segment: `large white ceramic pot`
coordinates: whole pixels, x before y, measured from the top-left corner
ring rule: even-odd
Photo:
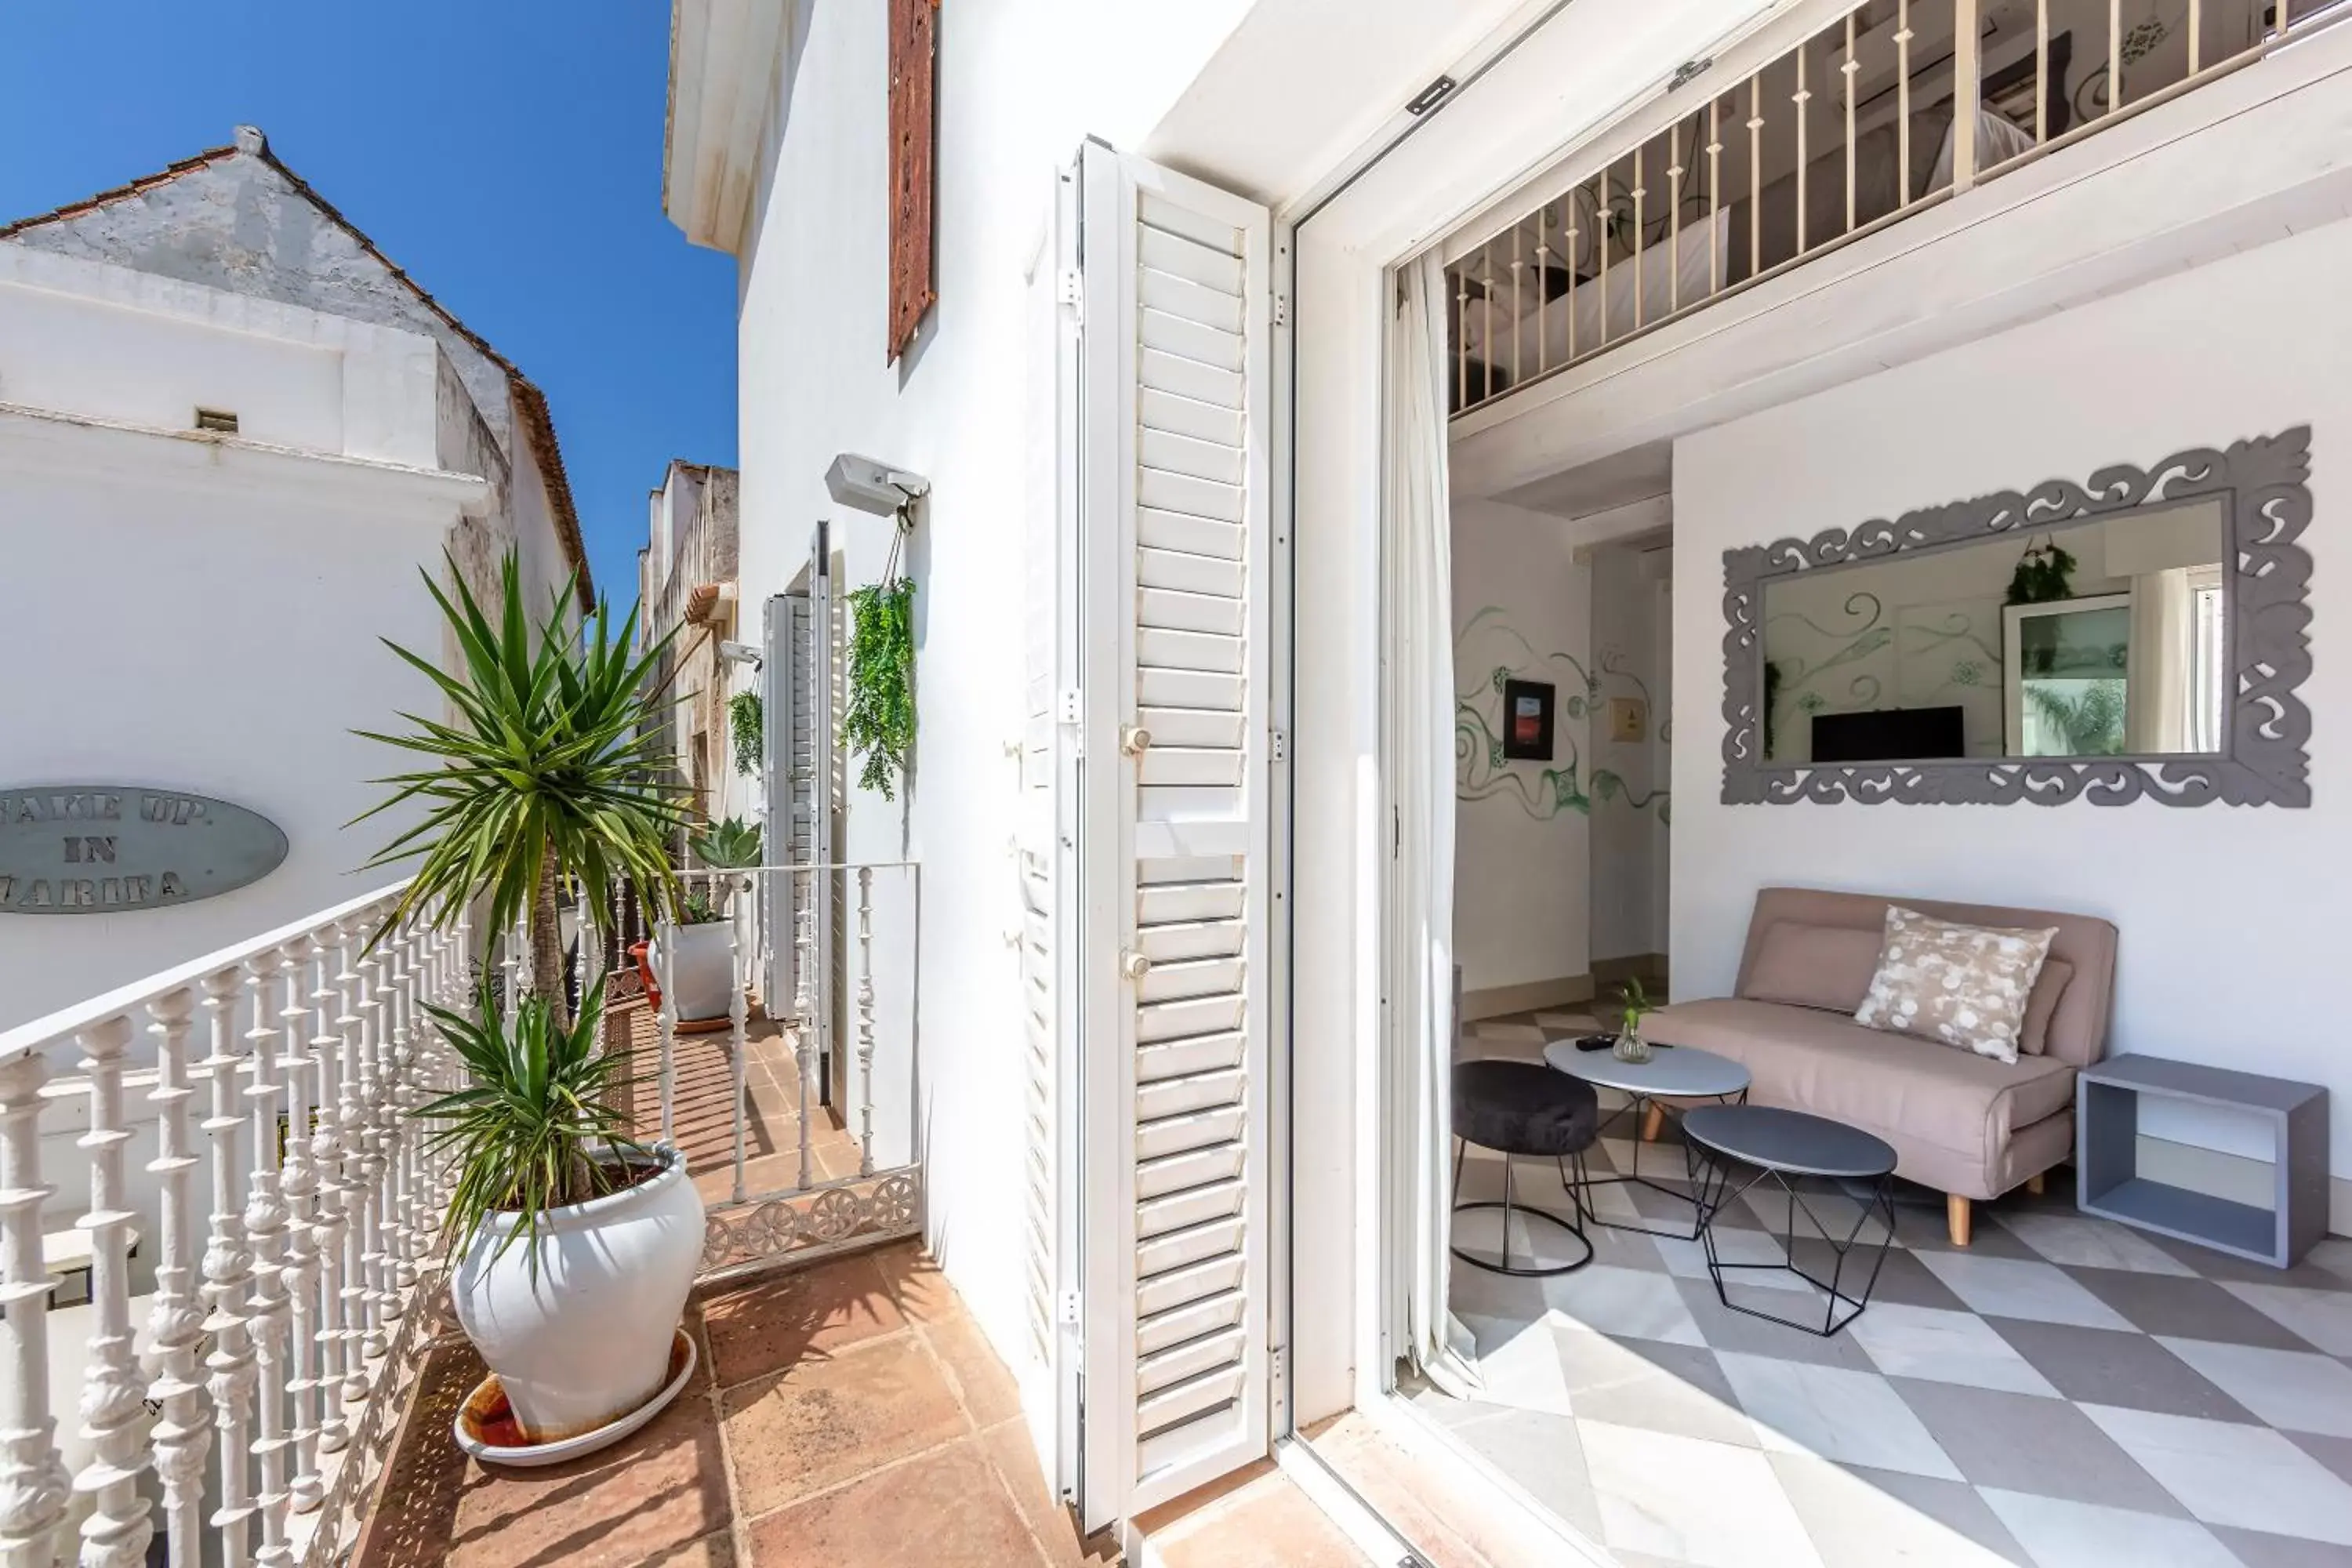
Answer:
[[[677,1150],[659,1146],[648,1152],[663,1164],[659,1174],[616,1193],[547,1212],[535,1240],[516,1242],[499,1257],[499,1248],[519,1224],[518,1215],[492,1215],[464,1252],[452,1280],[452,1302],[459,1324],[501,1384],[515,1420],[530,1443],[546,1444],[596,1430],[637,1409],[664,1386],[673,1341],[704,1245],[704,1208]]]
[[[730,1019],[735,980],[730,921],[722,921],[677,926],[665,924],[657,930],[652,958],[654,973],[667,998],[675,996],[677,1018],[687,1024],[721,1022]]]

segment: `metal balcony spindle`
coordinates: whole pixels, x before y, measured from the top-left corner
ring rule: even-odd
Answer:
[[[1580,283],[1577,241],[1581,232],[1575,220],[1577,209],[1575,198],[1580,186],[1570,190],[1566,207],[1567,221],[1564,231],[1566,254],[1570,287],[1564,299],[1568,325],[1566,363],[1573,363],[1577,357],[1577,291]]]
[[[2201,68],[2201,0],[2189,0],[2187,17],[2188,37],[2187,42],[2188,74],[2193,78]]]
[[[1749,163],[1750,182],[1749,217],[1750,268],[1748,278],[1757,277],[1762,270],[1760,235],[1762,150],[1760,138],[1766,122],[1761,114],[1760,71],[1750,77],[1750,114],[1746,123],[1750,134]]]
[[[1605,167],[1598,187],[1596,212],[1599,255],[1599,319],[1596,349],[1604,348],[1611,340],[1609,303],[1610,254],[1615,241],[1614,208],[1610,200],[1611,176]]]
[[[314,946],[316,963],[310,1047],[313,1097],[310,1163],[317,1187],[312,1237],[316,1273],[312,1336],[317,1426],[314,1453],[337,1453],[349,1445],[349,1429],[343,1409],[344,1352],[342,1280],[347,1226],[342,1112],[349,1098],[342,1083],[343,1056],[341,974],[347,966],[348,930],[337,923],[324,928]]]
[[[1845,232],[1852,233],[1857,223],[1856,161],[1856,82],[1858,68],[1856,55],[1856,16],[1850,11],[1845,19],[1845,58],[1842,66],[1844,116],[1844,157]]]
[[[1523,378],[1523,334],[1518,328],[1522,318],[1521,286],[1523,267],[1522,253],[1523,241],[1521,226],[1514,225],[1512,235],[1510,331],[1512,339],[1511,382],[1516,386]]]
[[[288,1568],[293,1559],[286,1531],[288,1491],[287,1401],[285,1355],[289,1305],[283,1290],[288,1214],[279,1188],[278,1109],[281,1098],[271,1021],[277,1014],[270,997],[279,958],[275,949],[255,954],[247,963],[254,1026],[247,1031],[248,1072],[247,1091],[255,1147],[247,1187],[246,1229],[256,1261],[247,1304],[247,1329],[254,1345],[256,1378],[254,1432],[250,1446],[257,1462],[260,1541],[256,1561],[265,1568]]]
[[[1979,123],[1981,101],[1980,38],[1978,16],[1978,0],[1955,0],[1954,96],[1952,192],[1956,195],[1972,187],[1976,180]]]
[[[1706,150],[1708,159],[1708,190],[1709,296],[1725,287],[1724,262],[1721,241],[1722,221],[1720,156],[1724,149],[1720,131],[1720,97],[1710,100],[1708,106],[1708,141]]]
[[[256,994],[248,971],[231,966],[209,974],[204,980],[210,1051],[201,1066],[210,1084],[209,1114],[201,1126],[208,1139],[213,1203],[204,1264],[205,1295],[209,1310],[204,1327],[212,1345],[205,1361],[207,1392],[219,1436],[220,1500],[209,1521],[219,1533],[222,1560],[227,1568],[246,1568],[252,1561],[251,1521],[255,1510],[247,1478],[257,1370],[249,1335],[247,1308],[255,1259],[244,1230],[241,1186],[244,1162],[238,1142],[247,1120],[240,1104],[239,1069],[243,1058],[236,1017],[246,998]]]
[[[1482,399],[1496,396],[1496,389],[1493,384],[1499,357],[1495,338],[1495,286],[1492,243],[1488,241],[1481,247],[1481,280],[1485,351],[1482,365]],[[807,1184],[804,1173],[802,1185]]]
[[[1791,100],[1794,110],[1796,146],[1794,257],[1802,257],[1807,249],[1807,197],[1809,146],[1808,106],[1811,95],[1806,84],[1805,62],[1806,46],[1801,44],[1792,54],[1796,86]]]
[[[157,1109],[158,1152],[145,1169],[160,1180],[160,1248],[148,1328],[156,1370],[146,1396],[161,1408],[152,1436],[154,1467],[162,1484],[167,1563],[196,1565],[202,1559],[204,1478],[211,1437],[210,1414],[199,1373],[198,1354],[206,1335],[198,1287],[202,1233],[195,1223],[191,1181],[201,1161],[191,1149],[187,1102],[194,1097],[187,1044],[196,993],[184,985],[157,997],[150,1006],[157,1048],[156,1083],[146,1100]]]
[[[44,1203],[54,1192],[42,1182],[39,1140],[40,1092],[49,1068],[44,1056],[36,1050],[0,1063],[0,1343],[5,1350],[0,1379],[0,1564],[7,1568],[45,1568],[57,1560],[57,1535],[67,1516],[71,1486],[58,1445],[48,1378],[48,1279],[42,1248]]]
[[[730,952],[730,1099],[732,1120],[732,1199],[740,1204],[746,1195],[747,1134],[749,1111],[747,1075],[748,975],[739,912],[749,902],[753,884],[750,875],[726,879],[736,899],[729,900],[728,922]]]
[[[1911,84],[1910,45],[1914,36],[1909,22],[1909,0],[1898,0],[1897,28],[1894,37],[1897,53],[1897,148],[1898,208],[1907,207],[1913,199],[1911,182]]]
[[[675,938],[682,928],[675,918],[667,932],[656,928],[659,973],[660,1005],[657,1017],[657,1082],[660,1141],[665,1144],[675,1143],[674,1111],[676,1093],[675,1042],[677,1021],[677,1008],[675,985]]]
[[[1633,230],[1632,259],[1634,280],[1634,330],[1639,331],[1645,321],[1646,278],[1643,263],[1645,221],[1644,199],[1646,195],[1646,147],[1635,149],[1633,159],[1633,185],[1630,193],[1633,203]]]
[[[861,1120],[860,1142],[860,1176],[873,1174],[873,1094],[872,1075],[875,1052],[872,918],[872,867],[864,865],[858,868],[859,905],[859,984],[857,994],[859,1030],[857,1051],[860,1077],[859,1102]]]
[[[798,1185],[804,1190],[813,1184],[814,1163],[811,1120],[816,1106],[817,1063],[812,979],[814,971],[816,943],[814,873],[804,870],[793,871],[797,915],[795,947],[795,1053],[798,1084],[797,1113],[799,1154]]]
[[[1549,258],[1552,253],[1549,244],[1549,207],[1538,208],[1537,219],[1537,243],[1535,253],[1538,279],[1537,299],[1538,327],[1537,341],[1539,375],[1549,369],[1548,344]]]
[[[2050,38],[2049,0],[2036,0],[2036,36],[2033,140],[2038,147],[2047,141],[2048,63]],[[2194,16],[2197,0],[2191,0],[2190,71],[2195,69]]]
[[[2107,106],[2105,112],[2111,116],[2124,106],[2122,47],[2123,36],[2121,0],[2108,0]],[[2273,0],[2274,14],[2280,17],[2282,32],[2287,0]]]
[[[1467,324],[1469,294],[1467,264],[1458,262],[1455,267],[1456,307],[1454,331],[1457,359],[1455,384],[1455,399],[1458,405],[1466,409],[1471,404],[1467,377]]]
[[[122,1055],[134,1035],[130,1017],[116,1014],[77,1033],[89,1088],[89,1130],[78,1142],[90,1161],[89,1207],[80,1223],[91,1247],[89,1296],[95,1313],[79,1404],[82,1435],[91,1445],[91,1460],[74,1479],[74,1490],[89,1498],[91,1511],[80,1526],[84,1568],[116,1568],[142,1563],[153,1531],[147,1503],[139,1495],[139,1478],[149,1463],[142,1426],[145,1385],[133,1349],[129,1255],[135,1213],[129,1206],[124,1155],[133,1136],[124,1113]]]
[[[311,1015],[303,981],[317,944],[306,934],[281,948],[281,973],[286,988],[280,1069],[285,1094],[279,1188],[288,1212],[284,1283],[289,1332],[286,1359],[289,1399],[289,1507],[293,1512],[310,1512],[324,1498],[317,1463],[318,1421],[316,1364],[318,1257],[315,1239],[317,1181],[312,1161],[311,1110],[315,1096],[313,1047],[305,1023]]]
[[[1680,310],[1682,302],[1680,297],[1682,184],[1685,173],[1680,142],[1681,121],[1677,121],[1669,127],[1668,138],[1670,201],[1669,293],[1670,314]]]

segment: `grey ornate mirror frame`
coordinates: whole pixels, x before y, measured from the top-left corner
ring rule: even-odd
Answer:
[[[1819,801],[2058,805],[2079,798],[2113,806],[2147,797],[2179,806],[2227,803],[2308,807],[2309,710],[2295,692],[2312,669],[2308,647],[2310,555],[2296,542],[2311,521],[2308,425],[2275,435],[2176,454],[2146,470],[2122,464],[2100,469],[2084,484],[2063,479],[1906,513],[1900,519],[1725,552],[1724,804],[1733,805]],[[2023,760],[1961,759],[1854,766],[1772,765],[1763,759],[1762,585],[1777,576],[2007,533],[2026,534],[2105,513],[2217,496],[2227,512],[2231,560],[2223,579],[2234,689],[2224,751],[2217,754]]]

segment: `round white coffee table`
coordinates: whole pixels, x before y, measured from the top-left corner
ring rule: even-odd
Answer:
[[[1642,1128],[1652,1108],[1679,1116],[1677,1101],[1713,1100],[1720,1104],[1745,1104],[1750,1080],[1748,1069],[1738,1061],[1693,1047],[1654,1047],[1649,1061],[1636,1063],[1622,1062],[1610,1049],[1580,1050],[1574,1037],[1547,1042],[1543,1059],[1553,1068],[1601,1089],[1612,1089],[1626,1097],[1626,1103],[1602,1117],[1601,1131],[1621,1118],[1633,1118],[1632,1168],[1626,1173],[1592,1178],[1583,1154],[1574,1156],[1571,1185],[1580,1214],[1599,1225],[1686,1241],[1699,1239],[1699,1205],[1691,1192],[1664,1185],[1641,1173]],[[1693,1206],[1693,1221],[1687,1230],[1603,1219],[1591,1204],[1591,1188],[1611,1184],[1637,1185]],[[1685,1182],[1695,1180],[1689,1151],[1685,1142]]]

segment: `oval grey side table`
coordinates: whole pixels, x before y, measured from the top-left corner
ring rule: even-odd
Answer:
[[[1834,1337],[1865,1309],[1896,1228],[1892,1193],[1897,1153],[1893,1146],[1866,1131],[1831,1119],[1787,1109],[1742,1105],[1696,1108],[1684,1118],[1685,1143],[1706,1170],[1696,1185],[1707,1269],[1724,1307],[1824,1338]],[[1779,1237],[1784,1256],[1781,1263],[1727,1262],[1718,1256],[1713,1220],[1729,1205],[1768,1181],[1779,1186],[1787,1199],[1787,1222]],[[1825,1296],[1820,1328],[1803,1320],[1734,1301],[1725,1287],[1727,1271],[1784,1269]],[[1842,1238],[1798,1186],[1798,1180],[1810,1177],[1838,1183],[1868,1183],[1869,1194]],[[1798,1262],[1798,1217],[1801,1214],[1834,1262],[1825,1280]],[[1874,1218],[1884,1229],[1857,1292],[1847,1284],[1847,1261],[1866,1247],[1862,1234]]]
[[[1610,1050],[1581,1051],[1572,1037],[1547,1042],[1543,1058],[1549,1066],[1583,1082],[1626,1095],[1627,1102],[1602,1119],[1601,1131],[1623,1116],[1634,1118],[1632,1169],[1625,1173],[1596,1178],[1591,1175],[1584,1152],[1573,1156],[1574,1174],[1570,1182],[1580,1215],[1604,1226],[1674,1239],[1695,1240],[1699,1237],[1699,1206],[1691,1193],[1669,1187],[1641,1174],[1642,1123],[1652,1106],[1672,1112],[1675,1100],[1713,1100],[1721,1104],[1744,1104],[1750,1082],[1748,1068],[1732,1059],[1692,1047],[1660,1047],[1643,1063],[1620,1061]],[[1601,1218],[1591,1201],[1592,1187],[1613,1184],[1635,1185],[1692,1205],[1694,1214],[1690,1229],[1671,1229]],[[1688,1182],[1694,1175],[1686,1146],[1685,1176]]]

